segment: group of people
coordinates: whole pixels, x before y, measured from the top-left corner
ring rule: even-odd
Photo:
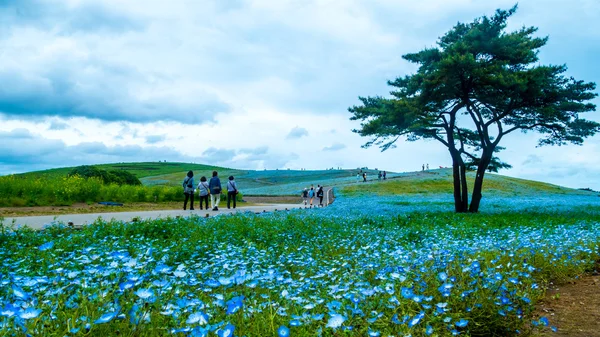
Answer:
[[[194,210],[194,196],[197,190],[200,198],[200,210],[203,210],[203,204],[204,202],[205,209],[208,210],[208,201],[210,195],[210,204],[213,211],[218,211],[222,190],[222,186],[217,171],[213,171],[211,180],[207,182],[207,178],[205,176],[201,176],[199,184],[195,188],[194,181],[194,176],[193,171],[189,171],[182,184],[184,191],[185,199],[183,209],[186,210],[187,208],[188,201],[190,201],[190,210]],[[227,208],[229,209],[231,205],[231,201],[233,201],[233,208],[236,209],[236,196],[238,192],[237,186],[234,177],[230,176],[227,183]]]
[[[356,183],[360,182],[360,178],[361,180],[361,177],[363,182],[367,182],[367,173],[366,171],[364,172],[357,172],[356,179]],[[386,180],[387,178],[387,172],[385,171],[378,171],[378,180]]]
[[[324,190],[323,186],[319,185],[318,184],[316,190],[312,184],[309,190],[309,188],[304,188],[301,195],[302,195],[303,200],[305,207],[309,207],[312,208],[315,197],[319,199],[319,202],[318,207],[324,207],[323,202],[324,194]]]

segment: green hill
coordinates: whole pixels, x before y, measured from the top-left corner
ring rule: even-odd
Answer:
[[[374,184],[365,184],[363,187],[361,184],[347,185],[342,188],[342,192],[348,195],[374,194],[381,195],[406,194],[451,194],[453,185],[452,169],[437,169],[420,172],[414,172],[398,175],[387,181]],[[511,196],[543,194],[569,194],[588,195],[594,192],[592,192],[568,188],[547,183],[510,177],[497,174],[488,173],[484,178],[483,193]],[[475,172],[467,172],[469,193],[472,193],[475,176]]]
[[[228,176],[233,175],[244,195],[298,195],[303,188],[318,184],[335,187],[344,194],[353,195],[373,193],[379,195],[406,194],[452,194],[452,175],[450,169],[442,169],[403,173],[388,172],[388,181],[377,181],[377,170],[367,170],[369,183],[356,182],[357,169],[324,170],[243,170],[200,164],[157,162],[143,162],[141,163],[122,163],[93,165],[106,170],[126,170],[136,175],[145,186],[179,187],[188,170],[194,170],[196,181],[202,176],[210,177],[213,170],[217,170],[222,180],[226,180]],[[540,182],[515,178],[494,174],[487,174],[484,183],[484,193],[492,193],[506,195],[530,195],[538,193],[555,194],[587,194],[592,193]],[[35,179],[59,179],[65,177],[72,167],[67,167],[15,175],[14,178]],[[469,187],[473,187],[474,173],[469,173],[470,180]]]

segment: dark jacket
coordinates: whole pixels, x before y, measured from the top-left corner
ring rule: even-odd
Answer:
[[[209,183],[209,187],[211,195],[212,194],[220,194],[222,190],[220,179],[216,176],[214,177],[212,177]]]
[[[316,194],[317,198],[318,196],[319,198],[324,196],[324,194],[323,187],[320,187],[317,192]]]

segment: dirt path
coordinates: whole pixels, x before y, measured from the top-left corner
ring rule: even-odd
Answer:
[[[301,204],[273,204],[269,205],[264,205],[243,207],[239,207],[235,209],[228,209],[225,207],[219,208],[219,211],[201,210],[197,209],[193,211],[173,210],[141,211],[104,213],[76,214],[51,215],[5,218],[3,222],[8,225],[13,224],[17,226],[27,226],[36,229],[40,229],[53,222],[71,223],[76,226],[86,225],[95,222],[99,217],[104,220],[131,221],[135,219],[151,219],[171,217],[184,217],[194,215],[205,217],[242,212],[251,212],[255,213],[281,211],[288,209],[301,208]]]
[[[551,325],[558,328],[557,332],[553,332],[549,327],[542,327],[538,329],[536,336],[559,336],[584,337],[600,336],[600,275],[585,276],[571,283],[560,286],[554,286],[547,291],[546,297],[537,307],[537,315],[547,317]]]

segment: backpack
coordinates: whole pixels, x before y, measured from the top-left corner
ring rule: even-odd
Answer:
[[[188,188],[192,188],[193,187],[191,182],[191,178],[188,177],[184,180],[183,185],[184,189],[186,186],[186,184]]]

